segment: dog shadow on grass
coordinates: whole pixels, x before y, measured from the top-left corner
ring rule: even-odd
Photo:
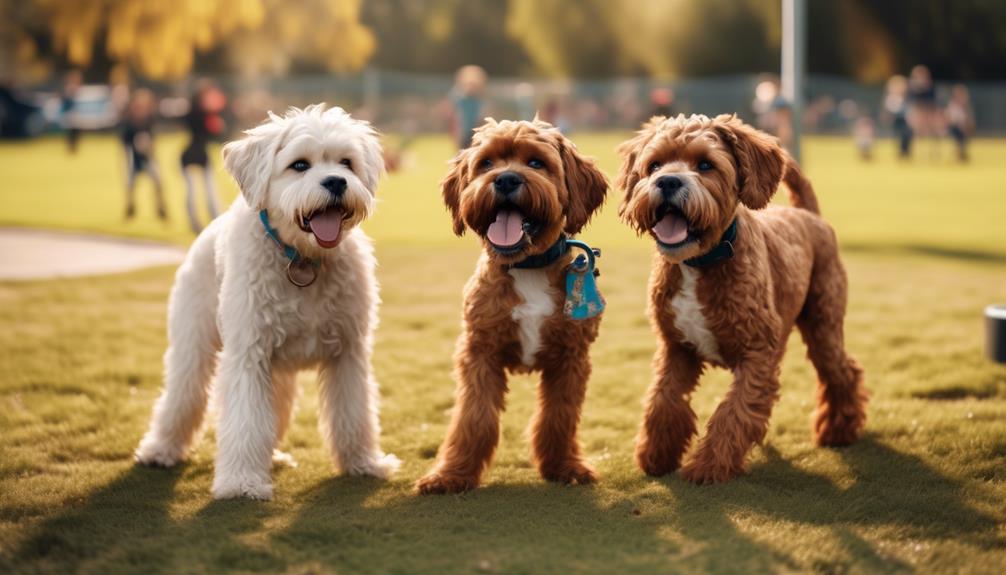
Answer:
[[[620,479],[594,487],[567,487],[536,481],[527,484],[493,483],[461,496],[414,496],[398,481],[389,489],[361,490],[352,478],[335,478],[319,483],[300,495],[297,515],[285,528],[272,534],[270,546],[294,563],[311,559],[326,571],[533,572],[657,572],[672,568],[698,572],[853,571],[903,572],[915,569],[913,553],[923,553],[926,541],[959,539],[986,548],[1006,545],[996,531],[997,519],[974,508],[963,497],[963,484],[941,474],[915,456],[898,451],[869,436],[854,447],[836,451],[852,477],[848,484],[794,466],[770,446],[764,448],[766,460],[754,466],[749,474],[721,486],[693,486],[674,476],[658,479]],[[777,542],[788,533],[798,533],[808,526],[840,551],[829,549],[813,560],[814,549],[801,548],[799,555]],[[892,544],[910,549],[889,549],[862,534],[863,529],[891,533]],[[757,528],[764,523],[781,525],[789,531]],[[805,540],[813,545],[815,534]]]
[[[170,470],[133,466],[109,483],[78,500],[70,501],[60,513],[44,522],[13,551],[11,569],[6,571],[96,572],[101,573],[130,572],[159,573],[189,572],[198,564],[211,571],[228,570],[282,570],[286,563],[264,546],[256,544],[254,536],[271,517],[286,511],[274,503],[243,500],[219,501],[210,500],[193,513],[188,510],[172,512],[173,504],[191,508],[191,501],[205,498],[204,486],[187,485],[186,489],[198,489],[198,495],[180,492],[179,485],[186,483],[207,483],[200,476],[212,474],[212,468],[204,465],[184,464]]]
[[[368,569],[377,572],[469,573],[476,572],[562,572],[584,570],[622,573],[627,563],[647,561],[655,550],[673,554],[680,551],[676,545],[655,537],[655,526],[631,514],[631,509],[604,507],[595,497],[594,488],[547,485],[491,484],[464,495],[420,496],[400,490],[388,497],[346,504],[347,495],[337,479],[318,486],[308,497],[296,519],[287,528],[273,537],[275,545],[302,553],[306,551],[331,572],[352,572]],[[626,548],[626,544],[639,551],[634,557]],[[644,562],[637,567],[655,567]]]
[[[183,473],[183,467],[166,470],[134,466],[111,482],[84,497],[65,500],[61,512],[45,521],[13,551],[14,566],[23,567],[33,566],[41,571],[75,571],[83,565],[99,561],[106,556],[124,551],[123,544],[133,540],[161,532],[170,522],[168,507],[176,485]]]
[[[296,518],[272,538],[273,547],[288,550],[288,557],[303,555],[319,562],[323,571],[430,572],[440,573],[501,572],[596,572],[601,573],[658,572],[673,564],[688,564],[696,544],[666,535],[666,508],[654,510],[640,502],[597,486],[566,486],[537,481],[525,484],[493,483],[463,495],[419,496],[401,488],[378,492],[363,499],[347,488],[342,477],[320,483],[306,494]],[[768,572],[779,563],[776,556],[726,524],[726,535],[754,572]]]
[[[567,487],[535,480],[526,483],[496,482],[462,496],[413,496],[408,477],[387,483],[370,478],[331,477],[276,502],[206,501],[204,490],[211,467],[194,465],[168,470],[134,467],[45,522],[12,552],[13,568],[3,571],[106,572],[127,571],[162,572],[205,571],[328,572],[656,572],[678,567],[693,572],[864,571],[912,571],[911,550],[886,548],[862,535],[863,529],[890,535],[893,545],[911,547],[914,541],[957,540],[982,548],[1005,548],[1006,542],[997,532],[997,520],[965,501],[962,482],[943,475],[913,455],[898,451],[869,435],[855,446],[834,452],[847,468],[849,480],[836,483],[831,477],[798,468],[768,445],[763,449],[766,457],[745,476],[723,485],[698,487],[673,476],[657,479],[615,477],[599,486]],[[807,563],[808,548],[798,557],[776,541],[803,528],[812,528],[841,550],[841,557]],[[783,525],[787,530],[756,528],[764,523]]]
[[[827,529],[831,539],[844,550],[845,558],[837,561],[817,561],[808,567],[825,572],[846,572],[854,568],[880,572],[912,571],[915,567],[858,535],[857,529],[889,528],[898,544],[922,553],[926,539],[965,540],[984,548],[1004,548],[1006,543],[997,533],[998,520],[974,508],[962,498],[963,485],[958,481],[942,475],[917,457],[898,451],[869,435],[854,446],[836,451],[853,477],[850,487],[841,487],[828,477],[797,468],[770,446],[762,448],[768,460],[752,467],[749,474],[728,484],[713,486],[692,486],[677,478],[660,480],[681,503],[675,527],[691,538],[714,542],[695,557],[714,571],[720,558],[743,554],[737,543],[722,535],[730,533],[732,518],[755,515],[770,522]],[[779,567],[805,569],[779,551]]]

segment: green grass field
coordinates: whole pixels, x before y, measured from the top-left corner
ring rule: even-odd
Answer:
[[[676,477],[649,479],[635,467],[631,455],[655,342],[643,312],[651,247],[617,223],[614,196],[583,238],[605,249],[600,284],[609,304],[593,354],[595,368],[584,410],[581,438],[587,455],[603,477],[596,487],[564,487],[543,483],[529,463],[525,430],[533,409],[534,379],[513,377],[500,448],[484,488],[463,496],[415,497],[410,486],[432,464],[452,407],[451,352],[459,327],[461,288],[478,254],[475,239],[453,239],[435,185],[451,152],[445,139],[419,139],[409,164],[382,184],[380,211],[366,227],[377,241],[384,302],[374,361],[383,396],[383,445],[405,461],[401,473],[391,483],[335,476],[316,429],[314,374],[303,373],[299,412],[284,444],[301,466],[274,472],[276,500],[213,502],[209,495],[214,449],[211,430],[189,463],[174,470],[135,468],[130,460],[158,392],[165,339],[165,305],[174,270],[164,268],[97,278],[0,284],[0,573],[207,573],[223,571],[286,573],[824,572],[1002,572],[1006,569],[1006,372],[981,358],[983,306],[1006,301],[1006,184],[1005,141],[978,141],[969,166],[923,161],[898,165],[886,144],[873,164],[861,164],[845,139],[809,139],[805,166],[844,245],[852,292],[846,329],[850,351],[864,364],[872,397],[866,438],[851,448],[835,450],[813,448],[810,427],[815,381],[798,336],[793,336],[782,374],[783,390],[764,445],[752,452],[749,474],[723,485],[695,487]],[[110,138],[84,140],[80,156],[67,160],[59,140],[0,146],[0,224],[91,230],[187,243],[180,180],[171,168],[182,141],[166,136],[159,143],[171,199],[172,224],[158,224],[146,196],[137,222],[123,223],[118,145]],[[709,372],[693,400],[701,419],[707,418],[727,388],[730,374]],[[576,136],[576,142],[612,175],[617,162],[612,151],[621,134]],[[221,190],[230,198],[235,190],[220,173]]]

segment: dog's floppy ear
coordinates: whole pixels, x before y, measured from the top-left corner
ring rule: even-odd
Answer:
[[[569,200],[566,212],[566,220],[564,231],[568,234],[573,235],[579,232],[588,222],[595,211],[601,206],[604,201],[608,187],[608,183],[604,175],[596,166],[593,160],[580,155],[571,141],[561,138],[559,146],[560,155],[563,166],[564,178]]]
[[[785,166],[785,155],[777,139],[744,123],[735,116],[722,115],[716,118],[717,130],[726,143],[732,148],[737,164],[737,181],[739,200],[751,209],[760,209],[766,206],[780,185]]]
[[[264,207],[266,195],[273,168],[272,164],[276,143],[270,138],[260,135],[248,135],[241,139],[227,143],[222,149],[224,166],[237,183],[247,203],[254,209],[260,209]]]
[[[469,148],[461,151],[450,161],[449,170],[447,174],[440,183],[442,195],[445,203],[450,212],[453,223],[453,231],[458,236],[464,235],[465,225],[460,213],[460,199],[461,193],[468,185],[468,162]]]
[[[622,158],[622,162],[615,180],[615,187],[622,192],[622,201],[619,207],[618,213],[620,217],[624,216],[633,194],[634,190],[640,179],[635,169],[639,154],[654,135],[656,127],[663,122],[666,118],[662,116],[654,116],[642,126],[641,130],[632,138],[620,144],[616,151]]]

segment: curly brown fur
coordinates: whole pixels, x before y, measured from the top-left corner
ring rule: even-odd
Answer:
[[[799,327],[819,377],[817,412],[814,427],[818,445],[845,446],[857,440],[865,423],[866,396],[862,369],[844,349],[843,321],[847,297],[847,282],[833,230],[818,214],[818,204],[812,188],[793,159],[781,149],[775,139],[742,123],[737,117],[723,115],[712,119],[702,116],[651,119],[636,136],[619,146],[623,161],[616,183],[624,195],[619,215],[641,235],[648,232],[658,244],[650,281],[649,316],[660,341],[654,363],[655,375],[637,442],[636,459],[646,473],[660,476],[678,469],[696,431],[696,416],[688,402],[706,363],[728,368],[735,374],[732,387],[707,424],[707,431],[681,472],[685,479],[698,483],[724,482],[744,471],[747,451],[764,438],[772,408],[779,394],[779,367],[792,326]],[[738,225],[733,257],[703,268],[687,266],[683,261],[710,252],[736,217]],[[783,180],[790,190],[793,207],[765,207]]]
[[[442,183],[443,198],[452,216],[455,234],[462,235],[467,228],[481,237],[485,249],[464,291],[463,329],[455,350],[456,402],[450,427],[434,469],[415,484],[419,493],[452,493],[477,488],[495,450],[499,435],[499,418],[507,389],[507,372],[541,371],[537,410],[531,429],[532,455],[543,479],[580,484],[595,482],[597,474],[583,461],[576,435],[590,370],[589,346],[597,336],[600,317],[576,322],[563,314],[565,271],[573,256],[569,253],[543,269],[511,270],[510,265],[547,250],[562,234],[577,234],[603,202],[608,186],[603,174],[554,128],[543,122],[489,121],[475,133],[472,146],[457,155]],[[488,230],[503,209],[519,212],[527,225],[516,248],[493,245]],[[525,329],[526,296],[550,310],[538,317],[537,329]],[[523,183],[509,195],[502,194],[496,184],[503,174],[516,174]]]

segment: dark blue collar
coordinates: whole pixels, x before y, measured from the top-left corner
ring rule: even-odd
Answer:
[[[516,263],[510,265],[509,268],[524,269],[531,269],[544,268],[556,261],[568,252],[567,239],[565,235],[560,235],[556,242],[549,247],[546,251],[539,254],[530,256]]]
[[[267,210],[264,209],[259,211],[260,220],[268,237],[274,241],[283,251],[286,257],[292,262],[297,263],[301,261],[307,262],[317,267],[321,263],[301,255],[297,249],[283,242],[280,239],[275,229],[270,226]]]
[[[738,221],[736,216],[722,236],[718,244],[708,252],[702,255],[685,260],[683,263],[691,267],[702,268],[711,266],[723,260],[732,258],[734,254],[734,246],[737,236]]]

